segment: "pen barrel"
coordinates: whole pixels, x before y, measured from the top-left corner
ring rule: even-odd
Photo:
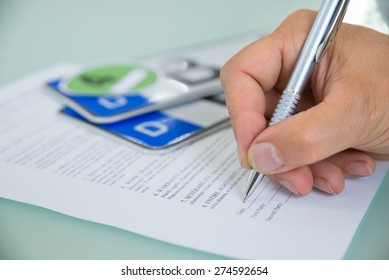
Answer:
[[[285,89],[282,94],[277,106],[271,119],[269,123],[269,127],[270,126],[279,122],[285,119],[294,114],[297,106],[300,100],[301,95],[297,93],[293,90],[287,89]]]
[[[269,123],[269,126],[273,125],[285,119],[294,114],[302,93],[310,78],[312,72],[315,66],[323,55],[328,44],[330,42],[334,39],[335,34],[341,23],[347,7],[349,0],[324,0],[301,51],[298,58],[294,69],[292,72],[285,90],[283,92],[273,115]]]

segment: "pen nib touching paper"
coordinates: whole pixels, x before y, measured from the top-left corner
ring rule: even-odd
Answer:
[[[264,177],[264,175],[256,172],[255,170],[251,170],[248,177],[247,184],[248,187],[247,188],[246,194],[243,200],[244,204],[247,201],[251,194],[254,189],[255,189],[254,186],[260,184],[262,181]]]

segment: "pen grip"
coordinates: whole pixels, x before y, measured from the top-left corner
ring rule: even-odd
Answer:
[[[299,101],[301,96],[297,93],[294,91],[289,89],[285,89],[283,92],[279,101],[272,117],[269,123],[269,126],[273,125],[285,119],[294,114]]]

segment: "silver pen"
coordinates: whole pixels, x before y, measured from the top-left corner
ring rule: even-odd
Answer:
[[[294,69],[287,85],[283,92],[272,117],[269,123],[269,127],[287,118],[293,114],[301,97],[301,94],[305,87],[310,77],[314,67],[323,56],[328,46],[333,40],[342,22],[350,0],[324,0],[322,3],[308,36],[302,49]],[[251,168],[248,178],[246,194],[244,198],[245,203],[255,189],[263,179],[264,175],[257,172]]]

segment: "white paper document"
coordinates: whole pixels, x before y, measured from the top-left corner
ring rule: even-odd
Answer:
[[[247,203],[242,203],[248,172],[240,167],[237,157],[236,146],[231,127],[181,147],[165,151],[149,151],[59,114],[60,105],[48,96],[44,83],[68,71],[68,66],[62,65],[32,76],[0,89],[0,196],[54,210],[71,216],[112,226],[164,241],[228,257],[246,259],[339,259],[344,255],[362,218],[382,180],[388,168],[388,162],[378,162],[375,176],[347,180],[345,191],[341,195],[331,196],[315,191],[307,197],[296,197],[284,188],[265,179]]]

